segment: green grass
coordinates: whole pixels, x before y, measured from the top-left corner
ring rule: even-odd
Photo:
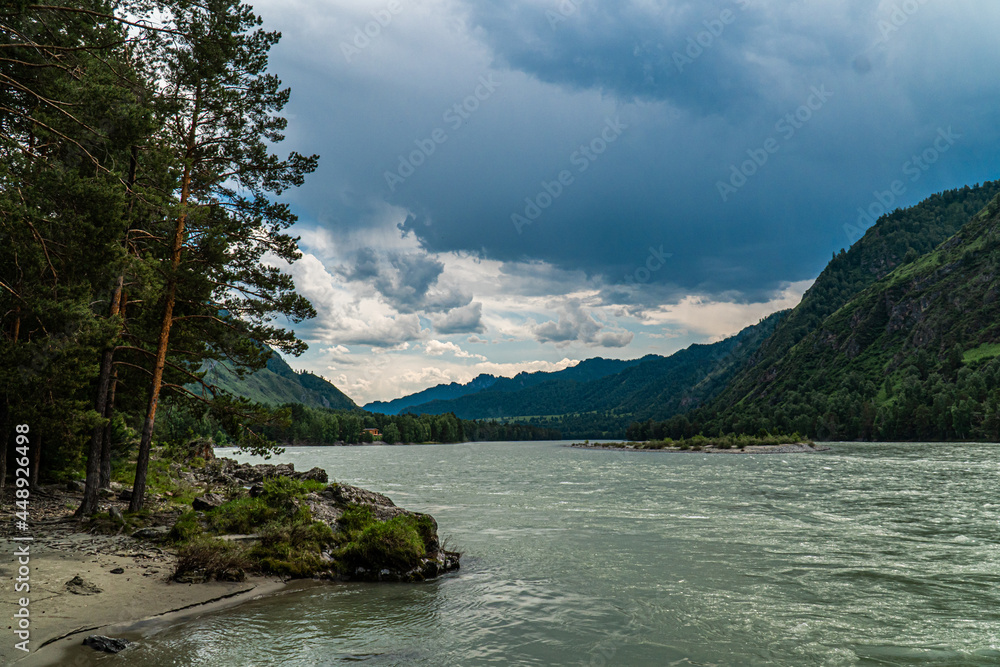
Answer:
[[[346,510],[340,521],[342,532],[340,536],[342,543],[336,554],[350,569],[359,566],[405,569],[414,566],[427,551],[427,544],[433,536],[433,526],[429,517],[399,516],[383,522],[376,520],[368,508],[355,506]]]
[[[969,364],[1000,356],[1000,343],[986,343],[976,348],[966,351],[963,356],[963,364]]]
[[[155,494],[161,496],[169,503],[184,505],[190,505],[194,498],[202,494],[203,490],[196,485],[179,478],[171,468],[171,464],[176,462],[164,456],[166,452],[161,448],[157,448],[152,454],[149,461],[147,472],[147,478],[146,497]],[[134,484],[136,464],[134,460],[117,462],[112,466],[111,480],[120,483],[126,488],[131,488]]]

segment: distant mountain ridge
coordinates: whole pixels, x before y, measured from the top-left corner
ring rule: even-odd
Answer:
[[[523,373],[513,378],[499,378],[485,389],[465,393],[460,397],[410,405],[405,409],[416,414],[441,415],[451,413],[462,419],[494,419],[518,421],[562,430],[564,437],[622,437],[630,420],[662,419],[698,406],[716,395],[770,334],[787,311],[775,314],[725,340],[710,344],[696,344],[669,356],[651,355],[627,361],[596,358],[556,373]]]
[[[465,384],[456,383],[442,384],[390,401],[375,401],[363,406],[365,410],[376,413],[388,415],[397,415],[417,405],[437,400],[449,400],[487,389],[497,381],[498,377],[488,374],[482,374]]]
[[[516,392],[548,382],[557,381],[584,382],[612,375],[659,356],[649,355],[642,358],[631,360],[619,360],[596,357],[559,371],[549,372],[541,371],[520,373],[512,378],[499,377],[483,374],[465,384],[444,384],[388,402],[377,401],[363,406],[365,410],[383,414],[392,415],[407,411],[430,414],[446,414],[452,410],[447,408],[442,411],[436,411],[436,406],[460,400],[467,396],[479,394],[493,395]]]

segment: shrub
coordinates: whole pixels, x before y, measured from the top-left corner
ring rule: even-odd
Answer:
[[[399,516],[384,522],[377,522],[364,529],[357,538],[344,546],[339,554],[349,566],[365,565],[375,568],[387,568],[406,569],[415,565],[426,551],[418,523],[415,517]]]
[[[251,564],[243,549],[237,546],[220,540],[210,539],[199,539],[185,546],[178,552],[178,564],[173,577],[177,578],[190,573],[204,573],[206,578],[214,578],[221,581],[243,581]]]

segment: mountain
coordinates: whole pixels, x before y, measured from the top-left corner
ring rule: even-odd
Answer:
[[[953,235],[1000,193],[1000,181],[938,193],[910,208],[897,210],[883,217],[850,249],[835,256],[806,293],[800,303],[762,346],[749,367],[735,377],[720,399],[721,404],[735,404],[774,372],[774,367],[805,337],[816,330],[825,319],[853,298],[904,263],[911,262],[928,252]]]
[[[248,374],[241,378],[225,363],[213,361],[207,366],[204,381],[209,384],[213,384],[235,395],[243,396],[260,403],[279,405],[286,403],[299,403],[313,407],[324,407],[343,410],[357,409],[357,404],[322,377],[308,372],[296,373],[277,353],[273,352],[264,369]]]
[[[656,356],[650,355],[641,359],[631,360],[617,360],[598,357],[583,361],[576,365],[556,372],[522,372],[512,378],[497,377],[484,374],[465,384],[442,384],[420,392],[387,402],[378,401],[365,405],[364,409],[372,412],[391,415],[407,412],[433,414],[445,414],[451,410],[445,408],[443,412],[430,411],[426,406],[442,404],[470,395],[484,392],[497,393],[505,393],[514,392],[550,381],[570,381],[581,382],[612,375]]]
[[[622,436],[628,422],[635,419],[662,419],[694,407],[717,394],[730,378],[773,331],[784,313],[778,313],[730,338],[713,344],[691,346],[668,357],[650,355],[626,363],[597,358],[581,362],[578,366],[555,373],[526,373],[510,379],[500,379],[487,389],[449,400],[436,400],[410,407],[411,412],[436,415],[452,413],[463,419],[515,419],[540,426],[561,428],[565,437]]]
[[[707,433],[723,431],[794,430],[822,439],[949,440],[972,438],[998,439],[1000,433],[1000,202],[998,182],[937,194],[919,205],[883,218],[851,250],[838,256],[751,362],[709,406],[665,425],[665,433],[680,433],[686,423],[698,422]],[[970,217],[969,212],[989,197],[987,206]],[[958,233],[941,239],[953,227]],[[930,252],[920,252],[936,241]]]
[[[415,406],[435,400],[449,400],[487,389],[497,381],[498,377],[488,374],[481,374],[469,382],[464,384],[457,383],[441,384],[416,393],[386,402],[377,401],[364,405],[363,409],[375,413],[389,415],[397,415]]]

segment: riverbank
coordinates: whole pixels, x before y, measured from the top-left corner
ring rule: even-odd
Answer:
[[[815,453],[829,451],[831,447],[804,442],[779,445],[747,445],[741,448],[723,448],[711,445],[698,448],[688,447],[644,447],[642,443],[624,443],[600,444],[574,443],[566,446],[583,449],[594,449],[614,451],[645,452],[664,452],[714,454],[772,454]]]
[[[337,581],[422,581],[459,568],[459,554],[441,548],[434,518],[400,508],[385,496],[346,484],[328,483],[322,468],[297,473],[291,464],[240,465],[230,459],[216,459],[192,469],[174,464],[172,490],[150,493],[149,512],[127,515],[128,491],[102,493],[101,513],[83,522],[72,515],[83,497],[79,484],[41,486],[31,492],[29,529],[13,535],[12,509],[0,527],[10,558],[0,563],[0,575],[9,594],[0,597],[0,612],[13,621],[22,596],[29,600],[29,655],[19,650],[10,624],[10,641],[0,644],[0,664],[90,664],[103,654],[80,646],[87,635],[96,634],[114,637],[150,623],[167,623],[284,591],[290,582]],[[15,593],[19,575],[14,550],[26,544],[29,552],[29,588]],[[12,488],[6,489],[4,508],[15,508]],[[238,531],[225,530],[233,520],[247,524]]]
[[[3,521],[2,534],[8,545],[9,558],[0,563],[0,571],[7,594],[0,597],[0,615],[13,620],[21,596],[29,599],[30,626],[29,655],[15,648],[13,635],[0,645],[0,664],[64,664],[55,656],[66,648],[79,646],[86,634],[110,634],[115,628],[187,610],[230,604],[279,591],[285,585],[278,577],[252,577],[242,582],[210,582],[198,585],[172,582],[171,577],[177,565],[177,553],[169,547],[124,535],[91,534],[72,516],[81,494],[66,491],[62,486],[43,486],[32,494],[30,542],[11,540],[10,521]],[[17,575],[13,547],[26,545],[30,553],[30,589],[16,593],[14,588]],[[12,489],[6,489],[5,507],[12,507]],[[169,520],[171,513],[157,517],[161,521]],[[119,509],[126,509],[127,503],[116,503]]]

